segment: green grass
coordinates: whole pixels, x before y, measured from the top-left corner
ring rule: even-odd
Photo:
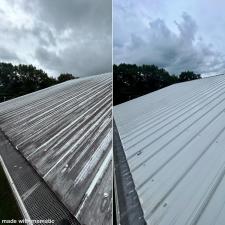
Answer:
[[[4,171],[0,165],[0,224],[2,224],[2,220],[9,220],[13,219],[17,220],[22,219],[22,217],[19,209],[15,198],[11,190],[11,188],[5,175]]]

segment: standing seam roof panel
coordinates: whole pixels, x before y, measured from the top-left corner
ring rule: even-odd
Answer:
[[[49,88],[14,99],[0,104],[0,127],[14,145],[23,155],[44,180],[81,224],[111,224],[111,184],[112,180],[110,171],[112,167],[112,118],[112,86],[112,73],[85,78],[81,78],[63,83]]]
[[[114,108],[114,116],[121,139],[127,160],[141,204],[147,224],[162,225],[190,225],[194,224],[203,225],[208,225],[215,224],[220,225],[224,224],[225,207],[224,209],[225,159],[225,76],[222,75],[173,85],[155,92],[119,105]]]

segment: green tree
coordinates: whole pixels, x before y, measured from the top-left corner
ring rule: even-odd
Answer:
[[[48,77],[47,73],[40,69],[38,69],[32,65],[22,65],[22,64],[15,66],[10,63],[0,63],[0,101],[2,101],[6,100],[26,94],[48,87],[52,85],[57,84],[57,80],[51,77]]]
[[[188,81],[198,79],[202,78],[201,77],[201,75],[199,74],[195,74],[194,72],[190,71],[184,71],[186,72],[182,72],[179,76],[179,81],[183,82],[184,81]]]
[[[72,74],[68,73],[63,73],[59,75],[58,80],[59,83],[70,80],[75,79],[79,78],[78,77],[74,77]]]
[[[170,75],[169,72],[162,68],[160,68],[155,65],[142,65],[138,66],[134,64],[127,64],[123,63],[123,64],[113,66],[113,79],[114,101],[114,105],[118,104],[159,89],[175,83],[184,81],[189,80],[197,79],[201,78],[200,74],[196,74],[193,72],[189,71],[181,73],[179,77],[175,75]]]

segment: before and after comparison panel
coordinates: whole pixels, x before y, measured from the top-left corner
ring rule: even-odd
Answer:
[[[225,225],[225,41],[225,2],[221,0],[167,0],[31,0],[0,0],[0,224],[49,225]]]

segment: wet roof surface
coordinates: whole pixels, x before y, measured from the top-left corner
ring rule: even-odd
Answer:
[[[70,81],[27,95],[0,104],[0,127],[4,133],[10,140],[16,149],[18,149],[64,204],[77,219],[81,223],[86,225],[97,224],[110,224],[111,220],[111,196],[112,198],[111,184],[112,138],[111,105],[112,99],[111,74],[104,74]]]
[[[204,225],[223,225],[225,220],[225,153],[224,149],[225,143],[225,76],[222,75],[203,79],[176,84],[144,96],[119,105],[114,108],[114,116],[128,163],[144,214],[147,224],[162,225],[189,225],[193,224]]]

